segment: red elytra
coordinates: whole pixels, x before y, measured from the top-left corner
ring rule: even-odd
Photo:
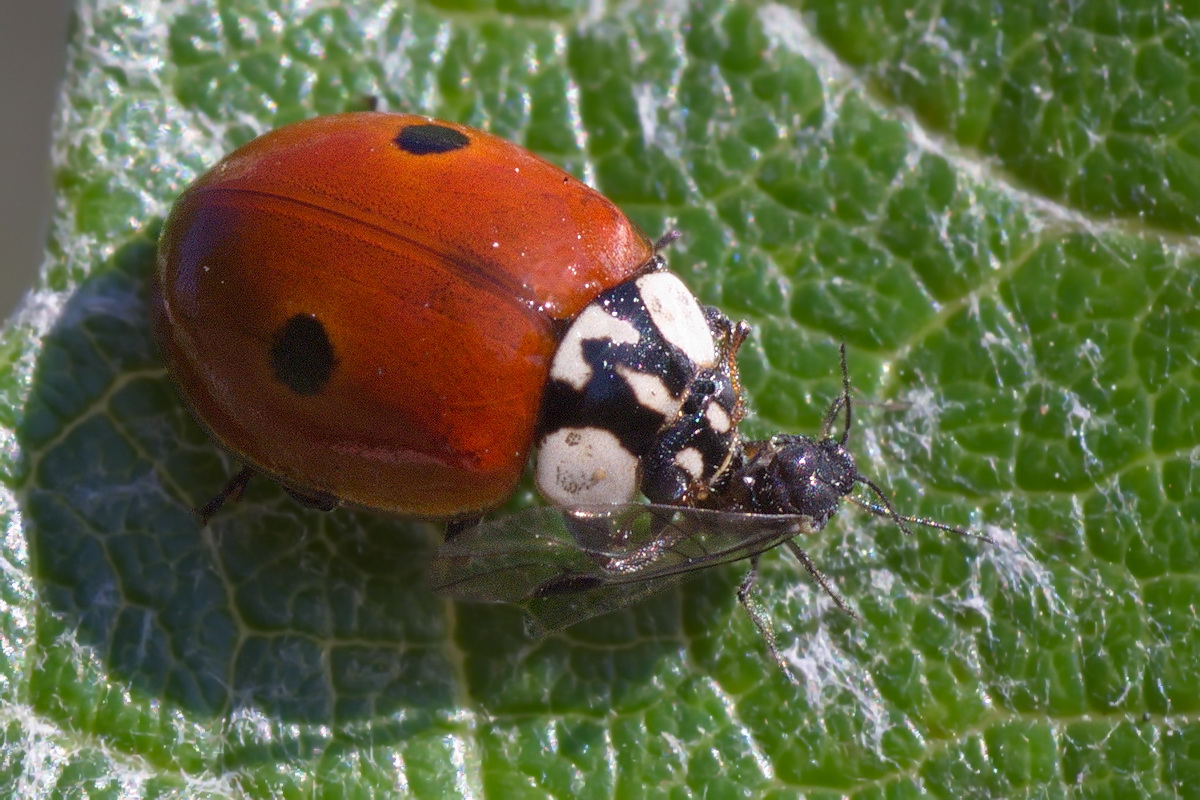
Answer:
[[[511,142],[468,127],[409,114],[355,113],[313,119],[269,132],[230,154],[189,187],[175,204],[161,235],[152,304],[155,333],[175,382],[194,415],[218,442],[250,465],[302,494],[329,496],[366,507],[431,517],[462,515],[497,505],[511,492],[527,461],[558,328],[602,292],[638,273],[654,258],[653,244],[611,202],[572,176]]]

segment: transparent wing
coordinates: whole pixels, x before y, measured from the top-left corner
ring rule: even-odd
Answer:
[[[628,504],[590,508],[536,507],[468,529],[440,546],[429,571],[434,589],[460,598],[521,604],[530,614],[534,633],[545,634],[638,601],[668,587],[685,574],[704,568],[747,558],[773,548],[798,535],[816,531],[812,518],[800,515],[762,515],[658,505]]]

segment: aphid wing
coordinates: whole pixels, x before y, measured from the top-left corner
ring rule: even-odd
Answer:
[[[771,549],[801,533],[813,532],[813,522],[809,517],[756,515],[657,505],[630,505],[615,511],[589,513],[583,509],[568,513],[576,530],[581,523],[609,522],[615,526],[608,534],[609,548],[590,552],[594,563],[607,565],[602,571],[583,574],[564,574],[539,586],[537,595],[520,604],[527,612],[527,629],[532,636],[541,637],[591,618],[641,601],[674,585],[684,576],[707,567],[742,560]],[[600,540],[600,530],[586,532]]]
[[[533,507],[499,519],[488,521],[462,532],[439,547],[428,571],[432,588],[438,592],[465,599],[496,602],[517,603],[533,595],[538,586],[567,572],[586,571],[593,568],[592,560],[567,529],[562,509],[551,507]]]
[[[640,579],[664,577],[745,559],[772,549],[801,534],[813,533],[817,529],[812,518],[804,515],[766,515],[672,506],[642,506],[662,530],[643,549],[657,549],[655,559],[636,570]]]
[[[641,581],[633,583],[602,584],[580,592],[556,594],[542,597],[533,597],[519,603],[526,613],[526,630],[532,638],[542,638],[588,619],[632,605],[674,586],[683,575],[676,575],[655,580]]]
[[[529,612],[534,632],[542,635],[630,604],[661,591],[687,573],[710,566],[744,559],[772,548],[801,533],[812,532],[812,519],[802,516],[756,515],[657,505],[629,504],[588,508],[537,507],[482,524],[461,533],[440,547],[429,569],[434,590],[467,599],[521,604]]]
[[[481,524],[459,534],[439,548],[428,570],[432,586],[437,591],[465,599],[519,604],[527,611],[527,626],[531,635],[540,638],[584,620],[637,602],[671,586],[679,575],[656,580],[638,579],[636,565],[651,567],[661,542],[685,540],[688,533],[670,524],[677,508],[629,504],[586,509],[536,507]]]

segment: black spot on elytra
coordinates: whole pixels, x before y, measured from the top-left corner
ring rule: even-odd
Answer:
[[[310,314],[297,314],[291,318],[276,331],[270,352],[271,364],[276,379],[298,394],[308,396],[319,393],[331,376],[335,365],[334,351],[324,326],[316,317]]]
[[[466,147],[470,141],[466,135],[458,131],[440,124],[430,123],[426,124],[409,125],[403,128],[393,141],[401,150],[414,155],[424,155],[450,152]]]

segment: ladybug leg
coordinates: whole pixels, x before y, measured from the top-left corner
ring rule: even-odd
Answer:
[[[679,230],[671,230],[658,239],[653,246],[654,255],[641,268],[646,272],[652,272],[664,270],[666,267],[666,261],[661,251],[683,235]]]
[[[333,495],[322,493],[303,493],[285,486],[284,490],[294,499],[305,507],[311,508],[322,511],[331,511],[337,508],[340,504],[340,500]]]
[[[444,534],[444,541],[449,541],[460,534],[478,525],[482,521],[482,516],[473,516],[462,518],[454,519],[447,522]]]
[[[246,486],[255,473],[254,469],[247,465],[242,468],[226,485],[218,494],[201,507],[193,511],[201,518],[202,525],[206,526],[211,518],[227,501],[236,502],[240,501],[244,493]]]
[[[670,230],[663,235],[653,244],[653,248],[656,254],[670,245],[675,241],[682,237],[682,232],[678,230]]]

